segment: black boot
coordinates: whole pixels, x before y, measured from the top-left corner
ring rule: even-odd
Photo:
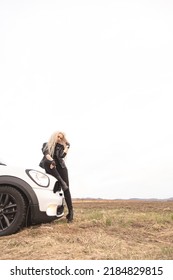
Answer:
[[[58,180],[55,184],[53,192],[55,193],[61,191],[61,185],[59,181]]]
[[[67,223],[71,223],[73,220],[73,209],[69,210],[69,213],[66,215]]]
[[[64,195],[66,203],[68,210],[68,214],[66,215],[67,221],[68,223],[73,221],[73,208],[71,196],[70,191],[68,188],[65,192],[64,190]]]

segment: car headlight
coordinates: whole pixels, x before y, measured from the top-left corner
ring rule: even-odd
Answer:
[[[48,176],[45,174],[41,172],[34,170],[30,169],[32,170],[26,170],[27,175],[38,185],[44,187],[48,187],[49,185],[50,180]]]

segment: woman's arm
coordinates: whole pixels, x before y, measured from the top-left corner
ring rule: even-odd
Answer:
[[[46,146],[47,143],[44,143],[42,149],[42,151],[45,157],[49,162],[50,160],[50,167],[51,169],[55,167],[56,165],[54,160],[50,155]]]
[[[56,149],[55,154],[57,158],[64,158],[67,154],[69,147],[68,145],[65,145],[64,149],[62,144],[62,148],[61,146],[57,146]]]

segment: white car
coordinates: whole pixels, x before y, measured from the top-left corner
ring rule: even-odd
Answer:
[[[8,235],[15,233],[25,226],[42,223],[50,222],[63,216],[64,214],[64,195],[62,190],[57,179],[52,176],[40,171],[32,169],[28,169],[16,168],[8,166],[1,161],[0,162],[0,236]]]

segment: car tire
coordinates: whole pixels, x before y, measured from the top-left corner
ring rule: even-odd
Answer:
[[[13,234],[20,230],[22,227],[26,218],[26,203],[23,196],[22,195],[18,190],[10,186],[0,186],[0,236],[3,236]]]

